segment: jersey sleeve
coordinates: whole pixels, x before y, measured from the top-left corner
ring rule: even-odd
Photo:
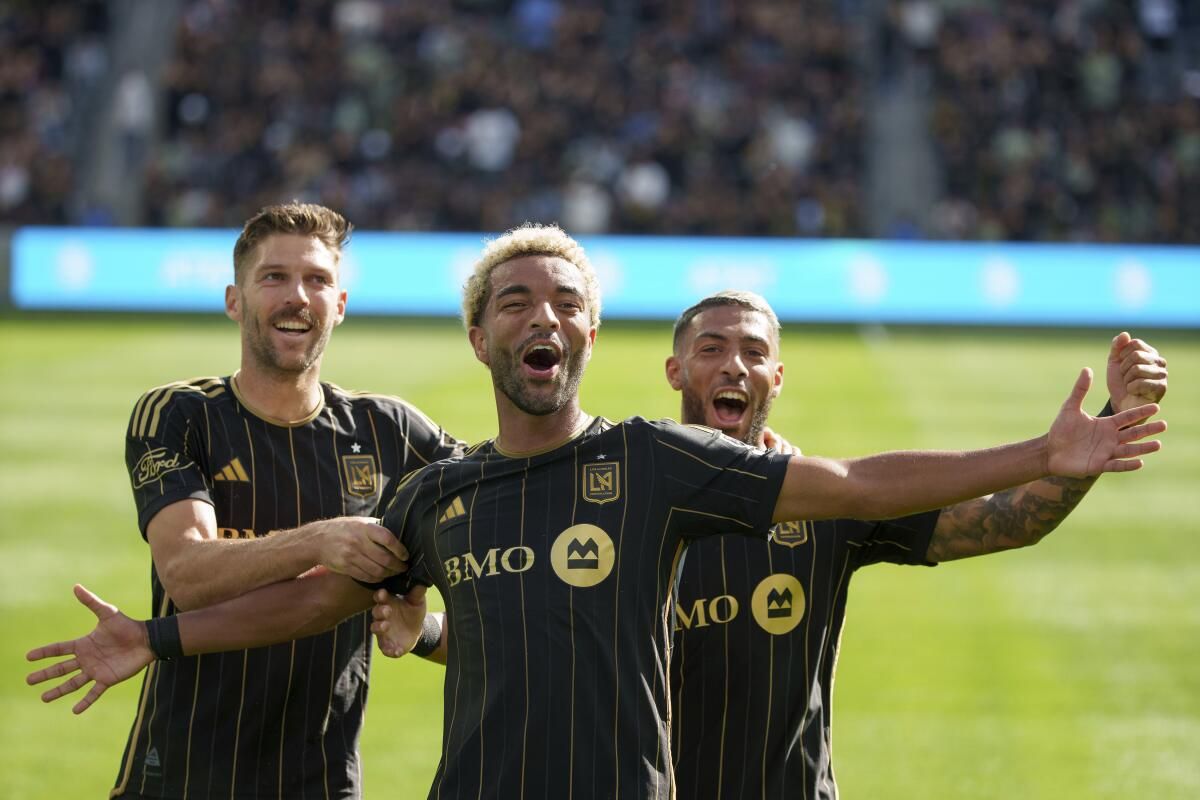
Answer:
[[[663,481],[665,499],[677,521],[677,531],[689,537],[730,533],[740,533],[765,537],[770,529],[774,510],[790,457],[774,452],[748,446],[715,430],[696,426],[687,426],[667,421],[649,423],[654,463]]]
[[[422,491],[424,476],[429,472],[428,467],[409,473],[400,483],[394,496],[384,509],[380,524],[389,530],[405,547],[409,554],[408,570],[375,583],[357,581],[369,589],[386,588],[391,594],[404,595],[415,585],[432,586],[432,581],[426,560],[426,554],[421,542],[420,532],[423,516],[430,513],[426,498],[427,492]]]
[[[855,568],[881,562],[905,565],[937,566],[926,558],[930,540],[940,514],[940,509],[896,519],[870,522],[864,521],[841,520],[837,522],[839,534],[846,535],[852,547]]]
[[[131,481],[141,534],[145,539],[148,524],[158,512],[168,505],[186,499],[194,499],[213,504],[210,489],[202,462],[204,454],[199,444],[198,428],[194,417],[199,407],[192,394],[178,391],[177,387],[160,387],[142,396],[134,407],[126,437],[126,462]]]
[[[422,462],[429,464],[448,458],[462,455],[466,444],[452,436],[418,409],[404,402],[402,407],[404,411],[406,436],[409,445]]]
[[[466,448],[466,444],[452,436],[415,407],[397,398],[388,398],[399,434],[403,439],[405,458],[409,468],[401,479],[415,469],[452,457],[461,456]],[[385,486],[379,502],[381,510],[389,505],[401,485],[401,480],[391,480]]]

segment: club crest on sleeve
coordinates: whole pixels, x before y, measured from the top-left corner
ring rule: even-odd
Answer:
[[[358,497],[370,497],[376,494],[379,488],[379,472],[374,455],[369,454],[343,455],[342,460],[346,490],[351,494]]]
[[[620,496],[620,462],[611,462],[592,463],[583,465],[583,475],[582,496],[585,501],[598,504],[603,504],[617,500]]]

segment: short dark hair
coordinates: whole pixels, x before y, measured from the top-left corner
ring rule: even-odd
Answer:
[[[293,202],[264,207],[246,222],[235,244],[233,255],[235,283],[240,286],[252,255],[258,244],[273,234],[296,234],[315,237],[328,247],[339,261],[342,250],[348,243],[353,227],[342,215],[322,205]]]
[[[762,314],[770,323],[776,345],[780,341],[781,326],[777,316],[765,298],[753,292],[736,290],[724,290],[706,297],[683,311],[675,322],[673,334],[673,348],[678,348],[684,332],[695,317],[707,309],[724,306],[736,306]]]

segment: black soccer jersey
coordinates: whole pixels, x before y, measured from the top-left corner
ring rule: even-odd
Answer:
[[[774,527],[769,543],[728,536],[705,539],[689,547],[681,564],[675,612],[676,645],[671,663],[673,724],[672,745],[680,797],[721,799],[782,798],[834,800],[837,792],[830,760],[830,707],[833,677],[851,575],[857,568],[871,563],[928,564],[924,556],[939,513],[935,511],[887,522],[832,521],[783,523]]]
[[[674,571],[686,537],[737,531],[765,536],[786,469],[787,458],[745,446],[714,431],[634,418],[616,425],[599,419],[569,442],[540,454],[507,455],[490,442],[419,473],[401,488],[383,520],[412,553],[409,573],[390,583],[392,590],[404,592],[407,580],[436,585],[446,602],[449,624],[443,753],[430,798],[672,798],[666,675]]]
[[[276,646],[155,662],[146,672],[136,714],[113,793],[168,798],[201,797],[252,798],[358,798],[360,777],[357,745],[366,697],[370,650],[369,615],[361,613],[323,634]],[[150,391],[136,403],[129,426],[126,453],[143,537],[153,515],[170,504],[190,497],[213,504],[221,537],[255,538],[319,519],[347,515],[370,515],[392,498],[400,479],[410,471],[461,451],[460,445],[412,407],[395,398],[350,392],[322,383],[323,402],[308,419],[288,426],[261,418],[241,401],[231,378],[205,378],[171,384]],[[176,610],[152,566],[153,615],[164,616]]]

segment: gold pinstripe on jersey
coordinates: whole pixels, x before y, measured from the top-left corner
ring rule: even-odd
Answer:
[[[369,638],[361,618],[334,631],[297,642],[238,653],[177,659],[155,664],[136,717],[113,795],[132,790],[146,796],[291,796],[302,789],[309,796],[342,795],[356,786],[357,756],[352,749],[360,722]],[[324,387],[317,414],[306,424],[277,425],[261,417],[216,378],[177,382],[147,392],[134,404],[127,447],[135,458],[160,446],[195,462],[163,474],[153,485],[134,485],[142,533],[157,510],[181,499],[206,498],[214,505],[221,537],[254,538],[321,517],[375,514],[374,500],[389,500],[402,475],[426,462],[449,456],[454,442],[398,406],[389,410],[380,398],[343,398]],[[355,441],[372,447],[380,469],[380,493],[373,499],[348,496],[342,489],[339,460]],[[151,581],[156,600],[167,596],[156,573]],[[338,675],[352,677],[342,687]],[[336,702],[338,717],[329,716]]]

